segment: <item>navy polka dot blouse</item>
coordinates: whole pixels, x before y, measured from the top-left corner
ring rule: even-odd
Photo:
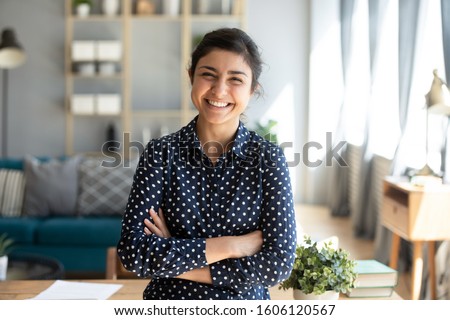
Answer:
[[[144,293],[144,299],[270,299],[268,288],[275,285],[289,276],[294,261],[296,241],[296,226],[289,172],[283,152],[279,147],[263,139],[240,123],[233,146],[213,164],[203,152],[196,133],[196,118],[178,132],[150,141],[140,158],[123,219],[121,238],[118,244],[118,254],[125,268],[135,273],[140,277],[152,277]],[[263,249],[255,255],[236,259],[226,259],[209,265],[213,284],[204,284],[175,277],[190,270],[208,266],[205,255],[205,238],[245,234],[256,230],[263,231]],[[144,232],[144,218],[150,218],[148,211],[153,207],[156,211],[162,207],[172,238],[162,238],[152,234],[148,236]]]

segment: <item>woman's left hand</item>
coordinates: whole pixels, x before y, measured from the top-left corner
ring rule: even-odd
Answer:
[[[148,235],[154,234],[160,237],[166,238],[170,238],[171,236],[170,232],[168,228],[161,208],[158,210],[159,214],[157,214],[152,207],[149,211],[149,213],[154,223],[152,223],[149,219],[145,219],[144,222],[145,225],[144,232]]]

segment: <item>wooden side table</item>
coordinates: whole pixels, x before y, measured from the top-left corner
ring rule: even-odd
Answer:
[[[423,269],[423,253],[422,251],[424,243],[428,245],[429,274],[431,286],[431,299],[436,299],[435,251],[435,241],[450,240],[450,185],[428,185],[423,187],[415,186],[407,181],[392,177],[385,177],[383,184],[383,203],[381,215],[381,223],[386,227],[393,232],[392,244],[390,258],[390,267],[397,269],[400,237],[413,243],[412,290],[411,300],[418,299],[420,293]]]

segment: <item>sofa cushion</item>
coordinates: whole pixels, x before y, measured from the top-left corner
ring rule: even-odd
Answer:
[[[90,215],[94,214],[98,215],[102,214],[109,215],[118,215],[122,216],[125,209],[131,187],[136,164],[133,162],[126,166],[122,166],[111,168],[102,166],[100,159],[84,159],[79,167],[80,182],[80,193],[78,198],[77,209],[79,215]]]
[[[120,237],[121,227],[121,218],[117,217],[79,217],[75,218],[67,217],[53,217],[44,220],[37,231],[37,244],[42,245],[69,246],[108,246],[117,244]]]
[[[0,218],[0,234],[7,233],[10,237],[14,239],[16,244],[20,247],[21,244],[33,244],[35,240],[38,228],[41,223],[41,219],[37,218],[17,218],[14,217],[10,218]]]
[[[0,216],[7,217],[20,216],[22,212],[23,199],[24,195],[25,184],[25,180],[23,171],[17,170],[4,169],[0,169]]]
[[[0,158],[0,168],[5,169],[23,170],[23,161],[22,159],[14,158]]]
[[[31,156],[25,156],[25,172],[26,184],[24,206],[24,214],[29,216],[66,215],[75,215],[78,187],[78,165],[80,161],[80,157],[72,157],[64,161],[53,159],[43,162]]]
[[[24,167],[24,159],[22,158],[0,158],[0,169],[10,169],[19,170],[23,171]],[[53,158],[47,156],[40,156],[36,158],[40,160],[41,161],[48,161]],[[66,159],[66,156],[62,156],[58,159],[62,160]]]

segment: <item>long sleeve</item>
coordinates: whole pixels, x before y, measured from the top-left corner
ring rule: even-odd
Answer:
[[[291,271],[295,257],[296,237],[296,227],[294,206],[288,170],[284,156],[280,149],[276,148],[271,151],[270,160],[266,159],[262,172],[262,201],[260,221],[260,229],[263,233],[263,245],[262,250],[253,256],[236,259],[226,259],[210,266],[214,285],[229,288],[239,293],[247,291],[250,286],[261,284],[265,287],[270,287],[280,282],[288,277]]]
[[[296,239],[295,215],[288,169],[282,150],[240,124],[232,147],[213,164],[204,152],[196,133],[196,118],[176,133],[151,141],[142,155],[135,176],[123,220],[121,238],[118,244],[118,254],[125,267],[140,276],[152,278],[144,292],[144,299],[266,299],[271,298],[267,288],[287,278],[293,265]],[[206,261],[206,238],[243,235],[260,229],[263,234],[262,250],[253,256],[236,259],[227,259],[208,265]],[[149,218],[149,208],[162,209],[171,237],[162,239],[154,235],[147,236],[144,231],[144,219]],[[214,285],[178,278],[182,273],[209,266]]]
[[[171,150],[168,143],[158,140],[152,140],[142,154],[135,174],[126,209],[123,217],[121,237],[117,247],[118,254],[125,268],[141,277],[174,277],[187,271],[207,265],[205,254],[205,239],[191,239],[161,238],[155,235],[147,236],[144,232],[144,218],[150,218],[148,212],[150,208],[157,209],[164,205],[163,196],[167,187],[168,171]]]

